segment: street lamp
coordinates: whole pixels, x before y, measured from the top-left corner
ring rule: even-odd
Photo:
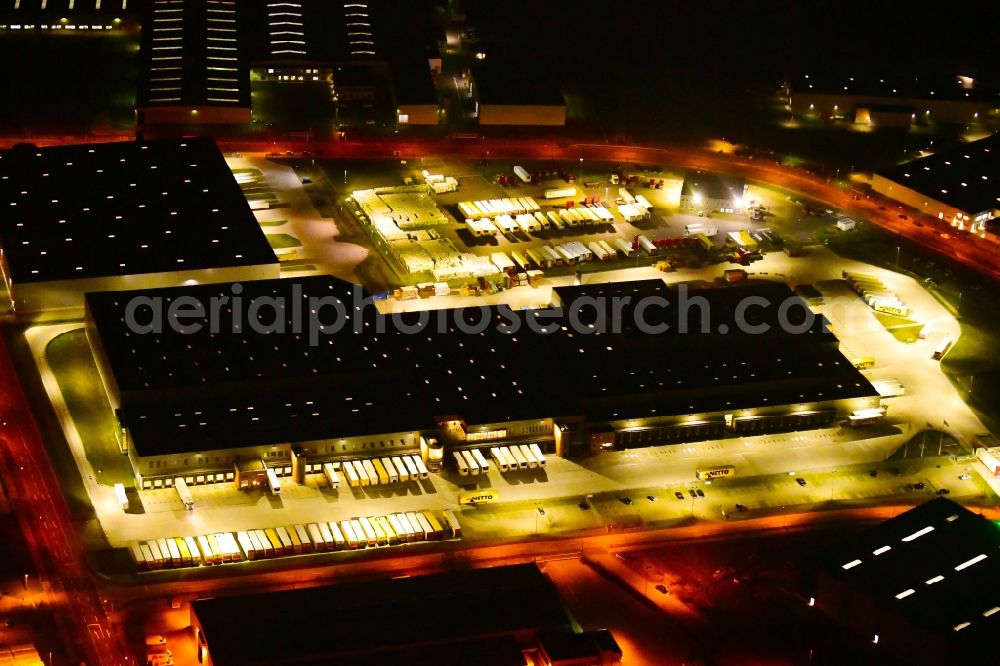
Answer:
[[[582,173],[584,158],[580,157],[579,159],[580,167],[580,177],[579,179],[582,186],[582,179],[583,175]]]
[[[536,507],[535,524],[535,533],[537,536],[538,530],[538,520],[540,516],[545,516],[545,512],[543,508],[540,507]]]
[[[901,246],[897,246],[896,258],[896,262],[895,263],[896,269],[898,269],[899,265]]]

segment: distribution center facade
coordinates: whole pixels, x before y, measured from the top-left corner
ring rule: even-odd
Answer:
[[[679,293],[658,280],[556,290],[562,309],[514,312],[498,307],[411,313],[382,318],[371,303],[361,303],[353,285],[330,277],[319,277],[93,294],[87,296],[87,331],[139,487],[163,487],[180,475],[197,482],[230,480],[241,462],[262,460],[280,473],[290,473],[294,459],[311,467],[329,461],[419,453],[433,469],[446,451],[531,443],[558,455],[826,426],[855,412],[879,408],[878,393],[839,351],[837,340],[818,319],[793,333],[777,327],[776,310],[786,300],[801,322],[807,307],[786,286],[775,284],[699,290],[724,332],[648,332],[633,324],[640,298],[679,300]],[[144,334],[126,326],[127,310],[137,297],[165,312],[187,300],[184,322],[201,330]],[[753,311],[752,320],[771,329],[759,335],[738,334],[733,315],[739,300],[753,295],[775,305]],[[621,332],[610,332],[616,321],[590,306],[594,299],[631,299],[621,307]],[[644,314],[656,322],[687,315],[669,307],[648,307]],[[152,306],[132,312],[141,327],[153,323]],[[267,334],[250,331],[254,316],[270,323]],[[205,305],[202,312],[191,311],[191,299]]]
[[[908,511],[821,555],[810,568],[812,574],[805,590],[815,606],[879,646],[917,664],[976,663],[995,651],[995,640],[1000,619],[1000,597],[995,586],[1000,574],[1000,531],[994,523],[945,498],[938,498]]]
[[[921,158],[875,173],[872,182],[872,190],[946,222],[957,228],[977,233],[985,232],[988,222],[1000,216],[1000,137],[994,135],[989,137]]]
[[[216,144],[209,138],[179,140],[81,145],[46,148],[21,146],[0,153],[0,207],[5,212],[0,221],[0,267],[18,317],[38,318],[80,315],[85,292],[278,277],[278,262]]]

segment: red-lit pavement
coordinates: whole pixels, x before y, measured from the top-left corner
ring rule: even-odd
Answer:
[[[38,430],[10,358],[5,340],[0,336],[0,469],[38,573],[46,590],[45,603],[56,620],[58,629],[69,654],[80,653],[91,666],[121,666],[129,663],[119,628],[113,625],[87,569],[70,514],[59,483],[50,465]]]

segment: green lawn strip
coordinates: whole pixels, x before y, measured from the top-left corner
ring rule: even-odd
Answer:
[[[910,344],[916,342],[920,332],[923,328],[923,324],[906,318],[878,312],[874,312],[875,317],[886,329],[891,334],[899,341]]]
[[[266,235],[268,241],[273,249],[287,249],[301,247],[301,241],[295,237],[288,234],[280,234],[270,234]]]
[[[128,486],[134,485],[134,478],[128,458],[120,453],[114,434],[115,427],[113,414],[85,334],[82,329],[63,334],[51,341],[46,350],[46,356],[55,376],[64,400],[83,442],[87,458],[95,470],[103,470],[99,475],[99,481],[109,485],[120,482]]]

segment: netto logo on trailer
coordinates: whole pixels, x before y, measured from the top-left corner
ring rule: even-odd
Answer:
[[[697,478],[700,480],[712,480],[710,479],[729,477],[735,474],[735,467],[730,465],[731,466],[724,466],[702,470],[702,469],[697,470]]]
[[[475,491],[464,493],[460,496],[459,501],[461,505],[472,505],[495,502],[499,497],[499,493],[494,490],[484,490],[482,491]]]
[[[882,303],[876,303],[873,309],[877,312],[889,314],[897,316],[904,317],[908,315],[908,309]]]

